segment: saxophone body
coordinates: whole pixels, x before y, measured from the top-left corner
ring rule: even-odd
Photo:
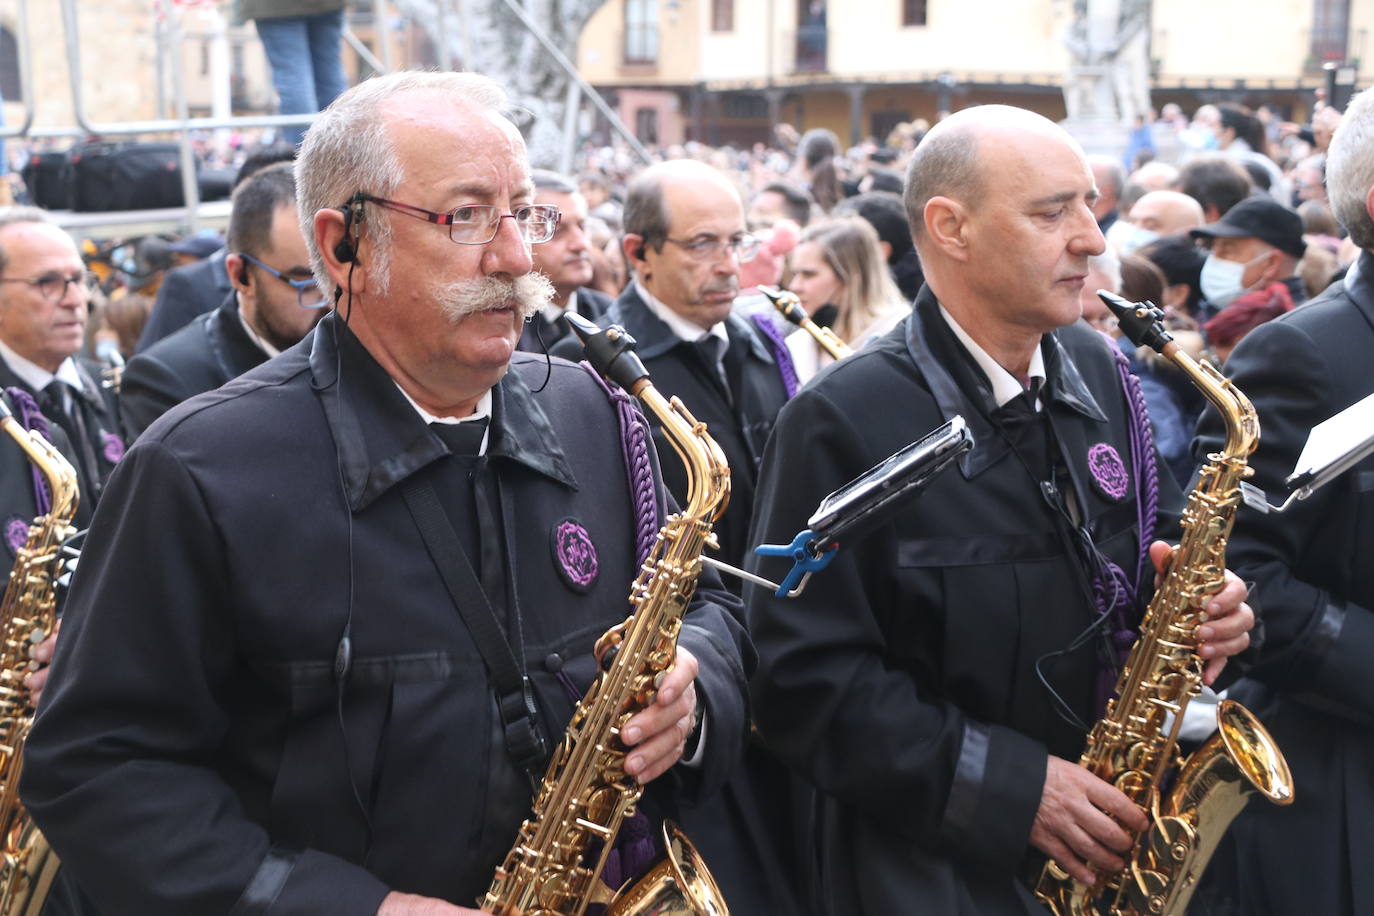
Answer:
[[[631,716],[652,704],[659,680],[673,663],[682,618],[695,591],[703,550],[712,539],[711,526],[728,503],[730,480],[724,453],[676,397],[669,401],[653,387],[630,348],[634,340],[616,327],[587,340],[587,358],[603,373],[637,396],[657,417],[688,470],[689,491],[682,511],[666,520],[632,587],[630,617],[601,636],[594,650],[601,671],[576,708],[536,794],[532,816],[525,821],[479,907],[498,916],[581,916],[592,903],[607,905],[606,916],[728,916],[728,910],[707,868],[684,835],[669,823],[663,827],[668,856],[635,885],[613,893],[599,879],[622,822],[633,815],[643,787],[623,769],[628,750],[620,741],[620,731]],[[597,342],[616,351],[605,363],[597,360]],[[581,336],[600,330],[577,326]],[[639,374],[619,371],[637,365]]]
[[[1206,618],[1202,607],[1224,584],[1226,545],[1241,498],[1240,483],[1251,473],[1246,461],[1260,438],[1256,412],[1247,398],[1208,363],[1198,364],[1178,349],[1157,321],[1163,314],[1147,305],[1134,305],[1100,293],[1134,343],[1152,346],[1180,368],[1222,414],[1228,433],[1223,451],[1210,455],[1184,508],[1181,538],[1170,567],[1151,600],[1105,716],[1090,730],[1080,764],[1124,793],[1146,813],[1150,824],[1124,858],[1127,866],[1119,873],[1102,873],[1092,886],[1076,881],[1051,860],[1045,866],[1034,892],[1058,916],[1182,916],[1223,833],[1252,796],[1259,794],[1276,804],[1292,803],[1293,781],[1283,756],[1263,726],[1240,704],[1224,699],[1218,706],[1218,731],[1185,759],[1178,750],[1177,737],[1188,702],[1201,692],[1204,663],[1196,651],[1196,629]]]
[[[836,361],[853,354],[854,350],[829,328],[822,327],[810,318],[802,307],[799,299],[794,293],[760,285],[759,290],[773,305],[786,320],[810,334],[823,349]]]
[[[53,631],[56,620],[55,582],[61,562],[61,546],[75,531],[72,525],[79,499],[76,471],[44,437],[24,429],[0,400],[0,425],[17,443],[46,479],[52,497],[50,513],[35,519],[29,530],[26,543],[19,549],[0,606],[0,843],[0,916],[39,916],[59,867],[58,859],[18,798],[24,744],[34,717],[22,679],[35,668],[31,651]]]

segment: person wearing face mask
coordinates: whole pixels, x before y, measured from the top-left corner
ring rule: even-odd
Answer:
[[[1129,210],[1128,221],[1117,225],[1129,228],[1114,239],[1111,232],[1107,235],[1122,256],[1129,255],[1165,236],[1202,226],[1205,220],[1201,206],[1196,200],[1180,192],[1168,190],[1146,192]]]
[[[1232,208],[1218,221],[1193,229],[1190,234],[1209,243],[1210,253],[1202,269],[1200,281],[1204,300],[1200,305],[1203,320],[1209,319],[1247,291],[1262,288],[1274,283],[1283,283],[1296,305],[1306,300],[1306,296],[1295,268],[1306,251],[1300,218],[1293,212],[1268,198],[1251,197]]]

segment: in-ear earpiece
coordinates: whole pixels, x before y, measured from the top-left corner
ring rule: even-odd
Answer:
[[[360,231],[360,225],[363,219],[363,202],[357,194],[345,206],[340,208],[344,215],[344,238],[333,247],[333,256],[341,263],[353,262],[358,254],[356,244]]]
[[[635,255],[636,260],[644,260],[645,254],[645,246],[641,244],[636,250]]]

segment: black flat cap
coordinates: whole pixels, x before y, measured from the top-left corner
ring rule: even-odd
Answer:
[[[1267,197],[1253,196],[1235,205],[1219,221],[1190,230],[1193,238],[1257,238],[1297,258],[1301,258],[1306,250],[1301,219],[1296,213]]]

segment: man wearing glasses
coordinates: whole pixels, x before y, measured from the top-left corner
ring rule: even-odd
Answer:
[[[168,409],[201,392],[212,390],[284,351],[302,339],[323,316],[327,302],[314,277],[296,209],[295,183],[292,163],[279,163],[256,173],[235,191],[228,232],[226,269],[234,291],[218,309],[199,317],[130,360],[123,375],[120,396],[122,418],[127,437],[131,442]]]
[[[114,394],[99,383],[99,367],[75,356],[83,345],[94,282],[70,237],[43,211],[29,206],[0,209],[0,388],[20,388],[34,398],[47,420],[64,430],[74,449],[82,502],[93,507],[111,470],[124,452]]]
[[[623,248],[636,277],[599,323],[623,325],[638,342],[637,351],[661,390],[678,396],[722,448],[732,472],[730,505],[714,527],[720,543],[719,558],[739,566],[751,546],[746,540],[759,465],[775,416],[791,394],[783,373],[792,368],[784,346],[778,348],[762,328],[731,311],[739,289],[739,265],[755,256],[760,241],[747,233],[744,209],[738,191],[715,169],[694,160],[673,160],[649,167],[629,185],[625,204]],[[684,806],[679,818],[711,867],[732,909],[739,913],[798,912],[790,897],[795,880],[788,870],[783,852],[790,840],[786,817],[788,783],[785,772],[760,748],[750,746],[744,765],[721,795],[700,806]],[[679,457],[656,429],[655,440],[667,488],[680,500],[686,497],[687,476]],[[569,339],[552,350],[555,355],[579,358],[580,347]],[[739,580],[726,580],[726,587],[738,590]]]
[[[594,640],[622,619],[638,565],[640,520],[660,524],[668,506],[651,456],[631,478],[616,405],[587,370],[558,361],[546,386],[544,358],[514,351],[524,320],[549,300],[549,282],[531,271],[530,248],[552,237],[558,211],[535,205],[525,150],[498,85],[476,74],[403,72],[375,78],[343,94],[310,127],[296,167],[298,206],[314,272],[335,306],[305,340],[228,384],[176,406],[139,437],[115,475],[91,532],[26,760],[25,802],[76,881],[102,912],[314,914],[341,916],[468,914],[514,841],[564,726],[595,672]],[[667,793],[715,788],[736,760],[747,725],[743,696],[752,654],[737,617],[742,608],[713,574],[704,576],[685,618],[675,666],[661,680],[655,704],[625,722],[626,773],[648,784],[641,808],[662,810]],[[695,729],[697,701],[710,706],[709,735],[696,734],[689,763],[675,767]],[[622,871],[644,864],[640,843],[622,849]],[[248,261],[249,284],[280,283]]]

